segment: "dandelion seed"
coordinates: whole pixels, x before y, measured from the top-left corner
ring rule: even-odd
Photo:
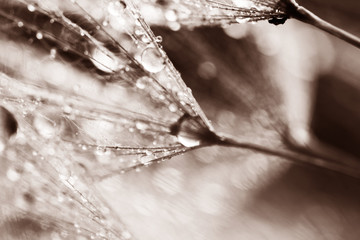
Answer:
[[[200,147],[216,144],[246,148],[278,156],[292,157],[261,147],[240,143],[233,139],[217,135],[203,112],[160,46],[161,38],[155,36],[131,1],[99,1],[107,7],[98,9],[105,11],[98,15],[91,14],[97,4],[82,5],[76,1],[65,1],[64,5],[49,1],[38,1],[36,6],[23,1],[5,1],[0,8],[0,17],[2,21],[13,23],[16,28],[5,31],[1,39],[1,63],[11,70],[0,74],[0,96],[5,99],[20,127],[22,138],[17,139],[5,153],[4,166],[9,166],[5,176],[0,176],[6,184],[5,194],[15,191],[14,196],[23,198],[27,182],[31,182],[36,201],[44,204],[37,207],[30,207],[22,203],[5,202],[10,207],[22,211],[35,221],[43,220],[56,227],[53,237],[78,238],[129,239],[131,235],[92,184],[102,180],[132,170],[141,171],[141,167],[157,162],[162,162],[170,158]],[[253,7],[249,10],[209,1],[204,6],[197,1],[185,1],[168,15],[166,20],[177,23],[175,30],[187,21],[197,25],[204,23],[212,24],[234,22],[238,18],[254,21],[282,16],[282,12],[270,5]],[[164,186],[163,180],[159,180],[161,188],[171,194],[179,192],[182,176],[171,169],[170,174],[179,179],[169,187]],[[212,66],[205,66],[210,77],[217,73]],[[19,59],[11,59],[14,55],[23,57],[24,64],[19,64]],[[207,206],[204,212],[216,213],[211,212],[211,206]],[[23,184],[24,188],[17,187],[14,182]],[[41,104],[35,103],[33,99],[41,99]],[[101,211],[105,208],[111,209],[105,214]],[[30,44],[29,39],[40,39]],[[9,54],[8,49],[19,52]],[[22,167],[21,178],[17,170]],[[202,17],[209,13],[211,18]],[[19,21],[24,23],[19,29]],[[6,129],[10,135],[15,133]],[[4,138],[5,145],[9,138]]]

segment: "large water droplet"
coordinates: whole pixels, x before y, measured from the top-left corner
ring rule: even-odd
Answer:
[[[100,70],[104,72],[110,73],[119,70],[121,65],[120,65],[118,61],[112,53],[108,51],[98,48],[94,48],[91,54],[91,58],[90,58],[93,64]]]
[[[162,55],[161,54],[157,49],[153,47],[148,47],[150,48],[146,48],[142,53],[141,58],[141,62],[144,68],[148,71],[152,73],[156,73],[161,71],[165,66],[164,60]]]
[[[188,137],[180,135],[178,135],[177,138],[178,140],[183,146],[188,147],[193,147],[198,146],[200,145],[200,141],[199,139],[195,139]]]

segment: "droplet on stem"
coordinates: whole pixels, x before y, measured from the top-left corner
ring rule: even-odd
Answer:
[[[161,71],[165,66],[164,60],[162,55],[161,54],[157,49],[153,47],[149,47],[144,50],[141,55],[141,62],[144,68],[148,71],[152,73],[157,73]]]

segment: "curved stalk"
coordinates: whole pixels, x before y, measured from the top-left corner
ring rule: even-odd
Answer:
[[[314,26],[335,36],[341,39],[358,48],[360,48],[360,38],[342,29],[337,27],[322,19],[307,9],[302,6],[298,4],[293,0],[285,0],[286,7],[286,11],[289,16],[290,17]]]
[[[252,143],[244,142],[238,140],[238,139],[228,136],[220,136],[219,139],[218,145],[229,147],[234,147],[243,149],[247,149],[252,151],[262,153],[267,155],[279,157],[284,159],[289,160],[297,164],[309,165],[323,168],[347,175],[356,178],[360,179],[360,161],[357,165],[356,162],[351,159],[341,159],[341,162],[335,159],[328,157],[321,156],[317,154],[306,152],[305,150],[297,149],[273,149]]]

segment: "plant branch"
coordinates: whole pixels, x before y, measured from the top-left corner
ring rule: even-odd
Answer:
[[[360,38],[342,29],[337,27],[322,19],[307,9],[299,5],[293,0],[285,0],[286,7],[286,11],[289,16],[290,17],[314,26],[331,34],[341,39],[358,48],[360,48]]]
[[[279,157],[284,159],[289,160],[297,164],[308,165],[320,167],[337,172],[350,176],[360,179],[360,161],[358,166],[352,166],[355,164],[345,164],[348,163],[344,158],[342,162],[340,162],[334,159],[329,159],[329,157],[318,156],[318,155],[301,150],[279,149],[273,149],[252,143],[244,142],[229,136],[225,136],[221,135],[217,144],[223,146],[230,147],[234,147],[243,149],[247,149],[252,151],[262,153],[267,155]]]

